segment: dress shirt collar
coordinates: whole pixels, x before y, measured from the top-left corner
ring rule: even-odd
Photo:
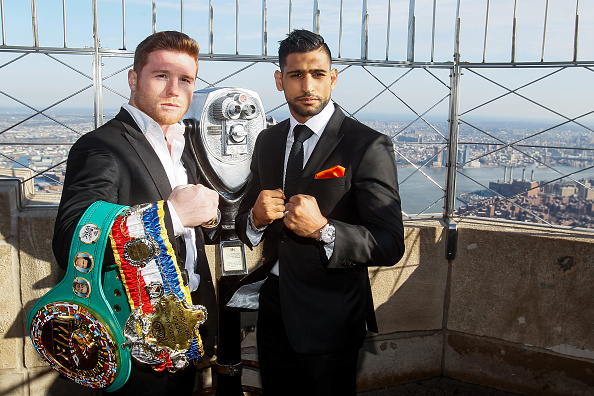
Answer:
[[[132,117],[143,134],[147,135],[149,133],[159,140],[159,138],[166,139],[166,138],[162,129],[158,123],[145,113],[133,106],[127,103],[126,103],[121,106],[129,112]],[[179,121],[178,123],[171,125],[168,131],[167,140],[171,142],[180,140],[183,141],[183,136],[185,129]],[[159,137],[158,131],[162,132]]]
[[[187,174],[181,159],[185,144],[184,133],[185,129],[181,123],[172,124],[168,129],[167,137],[163,131],[159,124],[146,114],[140,110],[128,104],[125,104],[121,106],[130,113],[136,123],[159,158],[168,176],[172,189],[179,184],[187,184]],[[170,148],[167,146],[169,141]]]
[[[312,130],[319,138],[323,132],[326,126],[333,114],[335,110],[334,103],[330,101],[321,112],[307,120],[304,124]],[[290,128],[289,135],[292,139],[293,134],[293,130],[296,125],[300,124],[291,113],[290,118]]]

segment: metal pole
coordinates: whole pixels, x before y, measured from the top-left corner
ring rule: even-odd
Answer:
[[[431,62],[435,61],[434,60],[435,39],[436,23],[436,1],[438,0],[434,0],[433,3],[432,27],[432,31],[431,52]]]
[[[342,45],[343,25],[343,0],[341,0],[340,5],[340,11],[339,30],[339,43],[338,58],[341,58]]]
[[[391,21],[391,0],[388,1],[387,29],[386,49],[386,60],[390,59],[389,58],[389,49],[390,41]]]
[[[576,62],[577,61],[578,47],[578,42],[579,22],[579,0],[576,0],[576,8],[575,19],[574,40],[574,46],[573,61]]]
[[[97,0],[93,0],[92,4],[93,10],[93,32],[94,42],[93,65],[94,102],[95,120],[95,129],[104,124],[103,123],[103,111],[102,88],[102,60],[99,54],[100,42],[98,35],[98,19]]]
[[[546,34],[548,17],[549,0],[546,0],[545,11],[544,19],[543,32],[542,47],[541,58],[541,62],[543,62],[544,61],[545,47]]]
[[[460,29],[461,23],[459,14],[460,8],[460,0],[457,0],[454,51],[454,62],[451,69],[450,82],[450,95],[448,125],[449,144],[448,147],[448,170],[446,184],[446,199],[444,211],[444,217],[452,217],[455,210],[455,186],[457,171],[456,166],[457,162],[458,148],[459,112],[460,84],[461,67],[460,66]]]
[[[487,46],[488,30],[489,17],[490,5],[490,0],[487,0],[486,12],[485,21],[484,43],[483,50],[483,63],[485,63],[486,59],[486,50]]]
[[[459,117],[460,78],[461,70],[459,63],[460,57],[460,53],[454,53],[454,63],[451,70],[450,80],[451,90],[449,107],[448,128],[449,143],[448,148],[448,155],[446,189],[446,197],[444,217],[452,218],[455,211],[455,186],[457,171],[456,167],[458,152],[458,139]]]
[[[516,63],[516,44],[518,36],[517,37],[518,27],[518,20],[516,16],[517,15],[518,7],[518,0],[514,0],[514,18],[512,26],[512,54],[511,63]]]
[[[218,349],[217,350],[217,382],[216,395],[221,396],[243,396],[242,383],[241,328],[240,311],[231,309],[219,303]],[[235,289],[242,276],[220,276],[218,287],[220,296]],[[215,263],[219,268],[221,265],[220,245],[215,248],[216,256]],[[225,238],[221,237],[221,240],[230,240],[228,234]]]
[[[414,47],[415,37],[414,39],[415,33],[415,0],[410,0],[409,7],[408,35],[407,61],[414,62]]]
[[[262,13],[262,53],[265,57],[267,54],[267,5],[266,0],[263,0]]]
[[[183,10],[184,6],[184,1],[182,0],[180,0],[180,30],[183,34],[184,30],[184,14]]]
[[[122,49],[126,51],[126,9],[125,0],[122,0],[122,22],[123,24],[122,29],[123,27],[122,34]]]
[[[456,255],[456,250],[457,236],[456,225],[453,219],[455,211],[456,187],[458,144],[459,118],[460,80],[461,73],[459,48],[460,32],[460,23],[459,12],[460,0],[458,0],[458,6],[456,16],[454,63],[451,69],[450,82],[450,87],[451,91],[450,96],[448,126],[448,136],[449,136],[445,203],[444,208],[444,219],[447,225],[446,244],[446,259],[453,260]]]
[[[66,0],[63,0],[63,24],[64,42],[64,48],[68,47],[67,46],[67,35],[66,10]]]
[[[319,34],[320,28],[319,23],[320,25],[320,19],[319,21],[320,15],[320,11],[319,7],[318,0],[314,0],[313,11],[313,16],[312,31],[316,33],[317,34]]]
[[[290,33],[292,30],[292,0],[289,0],[288,21],[288,32]]]
[[[236,32],[236,54],[239,54],[239,48],[238,50],[239,44],[239,0],[236,0],[236,22],[235,26]]]
[[[214,26],[213,28],[214,23],[213,21],[214,17],[214,13],[212,4],[212,0],[209,0],[209,53],[213,55],[213,50],[214,30]]]
[[[36,1],[32,0],[32,21],[33,35],[34,47],[39,47],[38,34],[37,13],[36,8]]]
[[[2,26],[2,45],[5,46],[6,44],[5,24],[4,9],[4,0],[0,0],[0,10],[1,16],[0,14]]]
[[[361,59],[368,59],[368,50],[369,28],[369,16],[367,8],[368,4],[367,0],[363,0],[362,18],[361,41]]]
[[[156,33],[157,29],[157,19],[156,4],[154,0],[152,0],[152,32],[153,34]]]

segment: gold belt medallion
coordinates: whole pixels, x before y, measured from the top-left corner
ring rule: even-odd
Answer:
[[[131,314],[126,322],[124,329],[124,336],[129,340],[122,345],[132,347],[132,354],[141,361],[150,364],[164,361],[167,357],[171,360],[173,367],[168,368],[171,372],[186,367],[188,362],[185,352],[191,348],[194,340],[200,340],[199,329],[200,324],[204,323],[207,315],[206,308],[200,305],[191,305],[171,293],[160,298],[153,306],[155,311],[149,314],[142,313],[142,306],[135,309]]]

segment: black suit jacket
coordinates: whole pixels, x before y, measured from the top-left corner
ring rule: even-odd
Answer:
[[[53,248],[58,264],[63,268],[67,266],[70,246],[77,223],[86,209],[94,202],[99,200],[128,206],[168,199],[172,190],[167,175],[157,155],[127,110],[121,109],[116,117],[97,129],[80,137],[72,147],[68,156],[66,176],[54,231]],[[207,306],[208,318],[201,331],[206,352],[213,355],[217,321],[217,311],[216,298],[204,247],[204,235],[200,228],[196,228],[197,250],[197,272],[201,278],[200,286],[192,296],[195,302]],[[185,258],[182,245],[184,241],[174,238],[172,220],[167,212],[166,226],[182,269]],[[187,145],[182,157],[190,183],[198,183],[197,168]],[[115,263],[110,246],[103,263],[109,265]]]
[[[315,197],[323,215],[332,220],[336,228],[336,238],[332,256],[327,260],[322,243],[310,238],[301,238],[286,228],[280,219],[268,226],[264,232],[263,265],[245,278],[243,283],[247,284],[266,277],[274,263],[279,260],[281,306],[289,340],[295,350],[301,353],[330,353],[343,351],[353,345],[360,346],[365,338],[366,330],[377,331],[370,284],[367,270],[367,266],[391,266],[398,262],[404,253],[404,235],[395,159],[392,141],[386,136],[346,116],[337,107],[304,168],[297,192]],[[236,229],[241,239],[250,246],[246,233],[247,215],[262,190],[271,190],[283,187],[283,165],[286,141],[290,124],[288,119],[260,133],[256,142],[246,195],[240,206],[236,220]],[[315,174],[339,164],[347,169],[341,178],[315,179]]]

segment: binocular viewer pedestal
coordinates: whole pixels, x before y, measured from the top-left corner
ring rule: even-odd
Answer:
[[[186,127],[186,141],[198,166],[200,177],[200,183],[217,191],[220,197],[219,206],[221,213],[221,229],[215,263],[218,281],[217,292],[219,299],[219,313],[216,373],[216,394],[223,396],[243,396],[242,374],[243,366],[241,355],[242,332],[239,309],[226,307],[221,304],[221,296],[233,293],[242,277],[248,273],[245,246],[237,237],[234,221],[240,202],[243,197],[250,174],[250,163],[257,135],[265,128],[274,123],[273,118],[268,120],[258,94],[252,91],[240,88],[213,88],[194,92],[191,108],[184,117],[184,123]]]

